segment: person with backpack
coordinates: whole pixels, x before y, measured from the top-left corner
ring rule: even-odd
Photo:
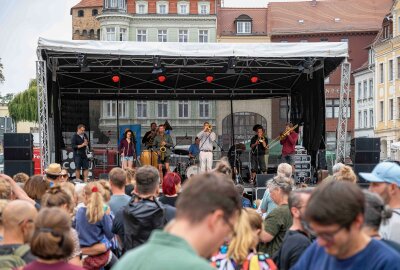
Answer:
[[[33,261],[37,258],[31,253],[29,245],[34,228],[34,224],[33,223],[37,215],[37,212],[33,204],[22,200],[16,200],[7,204],[2,215],[2,219],[4,226],[4,237],[2,245],[0,245],[0,269],[11,269],[18,268]]]
[[[174,218],[176,209],[169,205],[164,204],[158,201],[157,197],[159,190],[160,177],[158,172],[154,167],[147,165],[138,169],[135,176],[136,182],[134,193],[128,205],[124,207],[118,212],[116,214],[113,225],[113,232],[118,235],[123,244],[123,250],[126,251],[134,248],[146,242],[154,229],[162,229],[165,225],[168,222]]]

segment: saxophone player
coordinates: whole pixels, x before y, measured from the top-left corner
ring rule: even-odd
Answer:
[[[173,146],[173,142],[171,137],[170,135],[165,133],[165,126],[163,125],[159,125],[158,130],[158,134],[155,136],[154,141],[154,145],[156,148],[158,152],[158,167],[161,179],[163,179],[163,165],[165,165],[166,172],[170,172],[169,163],[171,152],[171,147]]]
[[[255,125],[255,130],[256,134],[252,137],[250,144],[251,148],[251,168],[252,166],[251,173],[251,177],[250,182],[254,182],[257,173],[266,173],[267,171],[265,157],[266,153],[268,149],[268,140],[265,135],[265,131],[263,127],[260,125],[256,126]]]

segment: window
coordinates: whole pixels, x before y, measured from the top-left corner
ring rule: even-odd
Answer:
[[[305,43],[309,41],[307,40],[303,40],[305,39],[299,41],[302,43]]]
[[[321,38],[320,41],[323,42],[328,42],[328,38]]]
[[[210,106],[209,101],[199,101],[199,117],[202,118],[209,118],[210,116]]]
[[[287,121],[288,117],[289,106],[288,105],[288,101],[285,97],[285,99],[280,99],[279,106],[279,114],[280,120],[283,120]]]
[[[184,15],[189,14],[189,4],[186,2],[179,2],[178,5],[178,14],[180,14]]]
[[[370,79],[369,82],[369,97],[372,98],[373,98],[373,90],[374,86],[373,83],[373,79]]]
[[[240,34],[250,34],[251,32],[251,22],[249,21],[237,21],[237,33]]]
[[[208,30],[199,30],[199,43],[208,43]]]
[[[338,118],[339,116],[339,109],[340,103],[339,99],[326,99],[326,118]],[[349,103],[347,113],[347,117],[350,118],[351,116],[351,101],[349,98]]]
[[[147,30],[143,30],[143,29],[141,30],[137,30],[137,42],[146,42],[147,40]]]
[[[393,60],[389,60],[389,72],[388,70],[389,74],[389,81],[393,81]]]
[[[97,9],[93,9],[92,12],[92,16],[97,16],[98,14],[98,10]]]
[[[126,0],[105,0],[104,3],[104,8],[107,9],[115,9],[126,10]]]
[[[206,15],[209,14],[210,10],[209,12],[210,8],[209,3],[200,2],[199,4],[198,2],[198,13],[202,15]]]
[[[167,30],[158,30],[158,42],[167,42]]]
[[[127,38],[127,29],[125,28],[120,28],[120,32],[119,41],[125,41],[129,40]]]
[[[78,10],[78,17],[84,17],[84,11],[82,10]]]
[[[374,126],[374,118],[373,109],[370,109],[370,127],[373,128]]]
[[[380,120],[381,122],[384,121],[384,102],[382,101],[380,101]]]
[[[383,63],[380,63],[379,65],[379,69],[380,83],[383,83],[384,81],[384,70]]]
[[[137,101],[137,117],[140,118],[147,118],[147,102],[145,101]]]
[[[115,27],[107,27],[106,30],[106,40],[109,41],[116,41],[116,36]]]
[[[188,118],[189,116],[189,102],[187,101],[179,101],[178,106],[178,117],[181,118]]]
[[[362,84],[360,81],[358,84],[358,100],[362,99]]]
[[[367,128],[368,126],[368,112],[366,109],[364,112],[364,128]]]
[[[341,38],[341,42],[345,42],[348,43],[349,41],[349,39],[347,38]]]
[[[362,113],[360,110],[358,113],[358,128],[362,128]]]
[[[147,1],[137,1],[136,4],[136,13],[139,14],[147,14],[148,12],[148,5]]]
[[[104,111],[103,116],[106,118],[116,118],[117,116],[117,105],[116,101],[106,101],[102,104],[104,104]],[[121,118],[127,118],[128,116],[128,105],[127,101],[119,101],[118,108],[118,117]]]
[[[160,14],[168,14],[168,2],[161,1],[163,2],[157,2],[157,13]]]
[[[393,120],[394,118],[394,108],[393,99],[390,99],[389,102],[389,120]]]
[[[368,95],[368,91],[367,80],[364,80],[363,82],[364,94],[363,98],[366,99]]]
[[[188,42],[188,30],[179,30],[179,42]]]
[[[158,101],[157,106],[157,117],[162,118],[167,118],[168,116],[168,102],[166,101]]]

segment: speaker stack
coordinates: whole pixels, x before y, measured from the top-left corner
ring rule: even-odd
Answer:
[[[4,173],[12,177],[14,175],[21,172],[25,173],[30,176],[34,174],[34,165],[32,160],[33,156],[33,135],[30,133],[4,133]]]
[[[353,169],[356,174],[359,178],[359,183],[366,183],[366,181],[361,177],[359,175],[360,172],[367,172],[367,173],[371,172],[374,168],[380,161],[380,138],[355,138],[351,140],[350,157],[353,163]]]

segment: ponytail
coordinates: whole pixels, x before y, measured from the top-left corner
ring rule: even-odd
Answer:
[[[87,197],[86,212],[86,216],[88,220],[89,223],[93,224],[100,221],[103,217],[105,213],[103,205],[104,205],[104,201],[103,194],[102,194],[104,191],[101,185],[97,183],[90,183],[85,186],[85,193]]]

